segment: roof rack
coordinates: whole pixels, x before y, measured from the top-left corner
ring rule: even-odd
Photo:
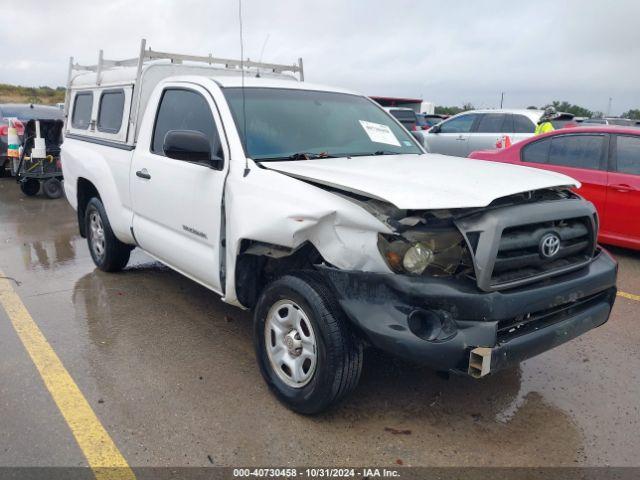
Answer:
[[[108,60],[103,57],[103,50],[99,51],[98,63],[95,65],[82,65],[73,62],[73,57],[70,58],[69,67],[69,81],[73,71],[92,71],[97,73],[97,82],[99,85],[101,73],[105,70],[116,67],[137,66],[140,73],[143,65],[148,61],[167,59],[173,63],[180,64],[184,61],[205,63],[209,65],[224,65],[225,68],[251,68],[262,69],[277,73],[287,72],[298,73],[300,81],[304,81],[304,75],[302,58],[299,58],[297,64],[287,65],[270,63],[256,62],[249,59],[243,60],[238,60],[225,58],[215,57],[211,54],[204,56],[189,55],[155,51],[150,48],[146,49],[146,39],[142,39],[140,46],[140,53],[138,57],[121,60]]]
[[[100,85],[102,72],[111,68],[120,67],[130,67],[137,66],[136,85],[140,84],[142,69],[146,62],[163,59],[168,60],[175,64],[180,64],[185,61],[204,63],[211,65],[222,65],[226,68],[233,68],[237,69],[252,68],[261,69],[275,73],[291,72],[298,75],[300,81],[304,81],[303,60],[299,58],[297,64],[287,65],[251,61],[250,59],[239,60],[215,57],[210,54],[206,56],[198,56],[155,51],[150,48],[146,49],[146,39],[142,38],[140,45],[139,56],[134,58],[119,60],[109,60],[104,58],[102,49],[99,53],[97,65],[82,65],[75,63],[72,56],[69,60],[67,86],[67,93],[70,89],[74,71],[87,71],[96,72],[96,84]],[[65,104],[65,114],[68,114],[68,107],[69,95],[66,95]]]

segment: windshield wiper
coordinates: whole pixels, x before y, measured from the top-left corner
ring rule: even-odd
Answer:
[[[402,153],[397,152],[381,150],[380,150],[373,152],[369,152],[355,153],[346,155],[346,156],[351,157],[369,156],[388,155],[398,155]]]
[[[397,152],[383,150],[379,150],[375,152],[374,151],[373,155],[397,155],[401,153]]]
[[[272,157],[260,158],[254,159],[259,162],[263,161],[294,160],[308,160],[328,158],[334,158],[336,156],[330,155],[326,152],[314,153],[316,152],[297,152],[287,156]]]
[[[293,160],[307,160],[325,158],[334,158],[326,152],[315,153],[311,152],[298,152],[288,156],[288,159]]]

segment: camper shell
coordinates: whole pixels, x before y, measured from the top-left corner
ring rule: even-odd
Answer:
[[[101,49],[97,65],[82,65],[74,62],[74,58],[70,57],[64,110],[65,114],[65,137],[81,136],[85,141],[88,137],[99,143],[117,144],[125,148],[135,146],[139,131],[139,120],[143,115],[150,97],[157,84],[169,77],[192,75],[215,77],[256,77],[295,81],[304,81],[303,63],[301,57],[296,64],[289,65],[239,60],[215,57],[211,54],[204,56],[178,54],[155,51],[146,47],[146,40],[142,39],[139,57],[122,60],[106,60]],[[111,116],[109,125],[102,125],[101,118]],[[115,109],[106,103],[117,105]]]

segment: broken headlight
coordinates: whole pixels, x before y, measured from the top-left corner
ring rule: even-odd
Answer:
[[[404,231],[401,235],[379,235],[378,247],[388,266],[396,273],[406,273],[416,275],[426,274],[436,276],[450,276],[471,265],[470,258],[464,238],[456,228],[439,228],[441,229]]]

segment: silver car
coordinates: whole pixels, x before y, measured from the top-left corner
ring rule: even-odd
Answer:
[[[508,135],[513,143],[533,136],[536,125],[543,113],[543,110],[515,109],[490,109],[463,112],[448,119],[422,133],[424,137],[424,146],[429,152],[464,157],[473,151],[491,149],[495,149],[497,141],[504,135]]]

